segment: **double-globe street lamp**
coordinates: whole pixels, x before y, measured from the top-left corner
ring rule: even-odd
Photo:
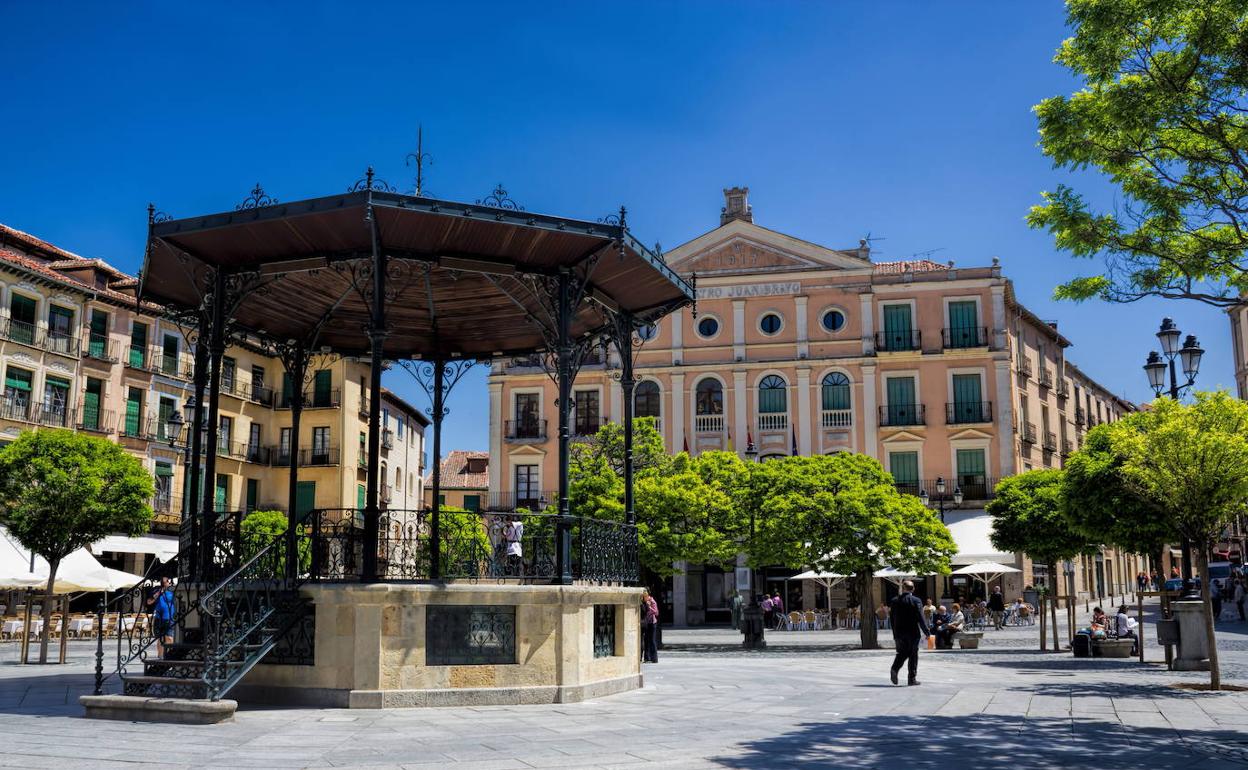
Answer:
[[[1199,345],[1195,336],[1188,334],[1181,347],[1179,343],[1182,333],[1171,318],[1165,316],[1156,335],[1161,344],[1162,354],[1151,350],[1143,367],[1148,378],[1149,384],[1158,398],[1165,394],[1176,401],[1195,384],[1204,350]],[[1192,578],[1191,555],[1191,543],[1185,538],[1182,543],[1182,573],[1185,594],[1193,594],[1195,586]],[[1185,381],[1180,385],[1176,363],[1177,358]],[[1167,368],[1169,376],[1167,384]]]
[[[919,496],[921,502],[928,507],[937,508],[942,522],[945,523],[946,483],[943,477],[937,477],[935,486],[937,497],[930,499],[926,488],[921,489]],[[954,506],[950,510],[962,505],[964,498],[963,492],[960,486],[955,485],[952,496]]]

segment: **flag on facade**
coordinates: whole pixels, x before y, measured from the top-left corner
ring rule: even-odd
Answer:
[[[688,437],[684,437],[683,442],[683,450],[687,455],[689,452],[689,446],[687,438]]]
[[[727,431],[727,451],[735,451],[733,445],[730,427]]]
[[[792,426],[792,455],[796,456],[798,453],[798,448],[796,434],[795,430],[795,426]]]

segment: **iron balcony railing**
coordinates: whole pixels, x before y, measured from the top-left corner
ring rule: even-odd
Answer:
[[[920,403],[906,403],[904,404],[890,404],[879,407],[879,425],[883,427],[910,426],[925,425],[924,405]]]
[[[1057,447],[1057,438],[1054,432],[1047,430],[1044,431],[1042,448],[1047,451],[1056,451]]]
[[[1059,398],[1068,398],[1070,391],[1070,387],[1067,381],[1063,378],[1057,380],[1055,392]]]
[[[1035,424],[1029,423],[1023,423],[1021,427],[1021,432],[1020,437],[1023,442],[1031,444],[1036,443],[1037,437]]]
[[[337,387],[326,390],[311,390],[304,393],[303,409],[328,408],[334,408],[340,406],[341,392]],[[278,394],[276,408],[281,409],[290,409],[293,398],[293,394],[284,391]]]
[[[81,406],[78,411],[79,417],[77,424],[78,430],[110,434],[115,431],[116,420],[114,411],[95,407]]]
[[[388,450],[393,448],[394,444],[394,432],[389,429],[383,429],[381,436],[381,447]]]
[[[887,331],[876,332],[876,351],[883,352],[917,351],[921,349],[921,330]]]
[[[6,397],[0,403],[0,418],[16,421],[27,422],[32,422],[32,405],[29,398],[22,398]]]
[[[152,371],[163,375],[180,379],[190,379],[192,374],[191,367],[184,364],[182,354],[166,354],[161,346],[153,349],[150,358],[152,365]]]
[[[339,463],[340,454],[338,447],[324,447],[299,449],[298,460],[299,467],[333,466]],[[281,467],[288,466],[290,462],[290,449],[283,447],[275,447],[270,450],[269,454],[273,467]]]
[[[148,370],[149,366],[149,355],[146,349],[130,344],[127,348],[125,355],[124,362],[126,366],[137,369]]]
[[[82,353],[83,357],[111,364],[118,362],[117,342],[101,335],[89,335],[82,347]]]
[[[929,479],[895,482],[898,492],[919,496],[925,491],[928,496],[930,506],[939,507],[940,502],[944,501],[946,512],[957,507],[954,497],[955,490],[961,490],[963,497],[963,507],[967,507],[967,502],[988,500],[995,497],[995,487],[999,479],[981,474],[963,474],[944,478],[945,492],[938,492],[938,479]]]
[[[1083,407],[1076,407],[1075,412],[1075,421],[1076,425],[1084,425],[1086,422],[1086,413]]]
[[[942,329],[942,340],[944,349],[958,349],[984,347],[988,345],[988,335],[986,327],[955,327]]]
[[[153,496],[152,505],[153,511],[159,513],[169,513],[172,509],[172,494],[171,490],[160,490]]]
[[[1038,382],[1041,387],[1051,388],[1053,383],[1053,375],[1051,370],[1047,367],[1041,366],[1037,379]]]
[[[525,440],[543,440],[547,438],[547,421],[543,419],[535,419],[527,418],[519,420],[510,420],[505,422],[505,436],[508,441]]]
[[[1019,356],[1017,363],[1017,369],[1018,373],[1026,377],[1032,376],[1033,369],[1031,361],[1025,356]]]
[[[992,402],[988,401],[980,402],[946,402],[946,424],[990,423],[993,419],[992,412]]]
[[[9,319],[0,319],[0,337],[18,343],[34,347],[36,343],[38,330],[36,324]]]
[[[81,353],[79,339],[76,335],[46,330],[32,323],[8,319],[0,319],[0,336],[11,341],[67,356],[77,356]]]
[[[1061,453],[1064,455],[1069,455],[1073,452],[1073,448],[1071,440],[1067,438],[1061,438]]]
[[[361,418],[368,418],[370,414],[370,397],[366,394],[361,394],[360,405],[358,413]]]
[[[72,427],[75,423],[74,410],[63,403],[35,403],[32,410],[33,421],[38,424],[50,427],[59,427],[63,428]]]
[[[267,407],[272,407],[274,403],[274,389],[252,382],[246,394],[247,399]]]

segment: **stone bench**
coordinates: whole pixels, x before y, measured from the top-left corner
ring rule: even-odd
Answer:
[[[1134,645],[1134,640],[1128,638],[1124,639],[1094,639],[1091,644],[1093,657],[1114,658],[1130,658]]]
[[[969,632],[963,631],[955,635],[961,649],[977,649],[981,640],[985,633],[981,631],[973,631]]]

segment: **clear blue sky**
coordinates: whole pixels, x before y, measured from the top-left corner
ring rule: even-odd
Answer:
[[[425,187],[440,197],[475,200],[501,181],[527,209],[593,218],[626,204],[637,235],[670,248],[716,226],[723,186],[749,185],[757,223],[832,247],[848,247],[871,231],[884,260],[934,249],[933,259],[980,266],[999,256],[1021,299],[1075,342],[1070,358],[1121,395],[1139,401],[1150,397],[1141,367],[1162,314],[1170,314],[1208,350],[1200,382],[1207,387],[1234,383],[1224,314],[1193,303],[1071,304],[1051,300],[1053,285],[1094,266],[1055,252],[1049,235],[1029,230],[1022,219],[1041,191],[1070,176],[1054,171],[1037,149],[1032,104],[1077,86],[1050,58],[1068,32],[1058,3],[778,3],[760,2],[605,3],[279,4],[83,3],[6,3],[0,69],[4,74],[5,116],[0,122],[0,221],[133,272],[140,266],[148,201],[176,217],[232,209],[258,181],[280,199],[291,200],[344,190],[370,164],[401,190],[412,186],[403,156],[413,149],[418,122],[434,160]],[[485,378],[480,374],[454,393],[444,448],[488,447]],[[391,373],[387,384],[427,407],[402,373]],[[1079,182],[1111,202],[1113,193],[1096,179]]]

